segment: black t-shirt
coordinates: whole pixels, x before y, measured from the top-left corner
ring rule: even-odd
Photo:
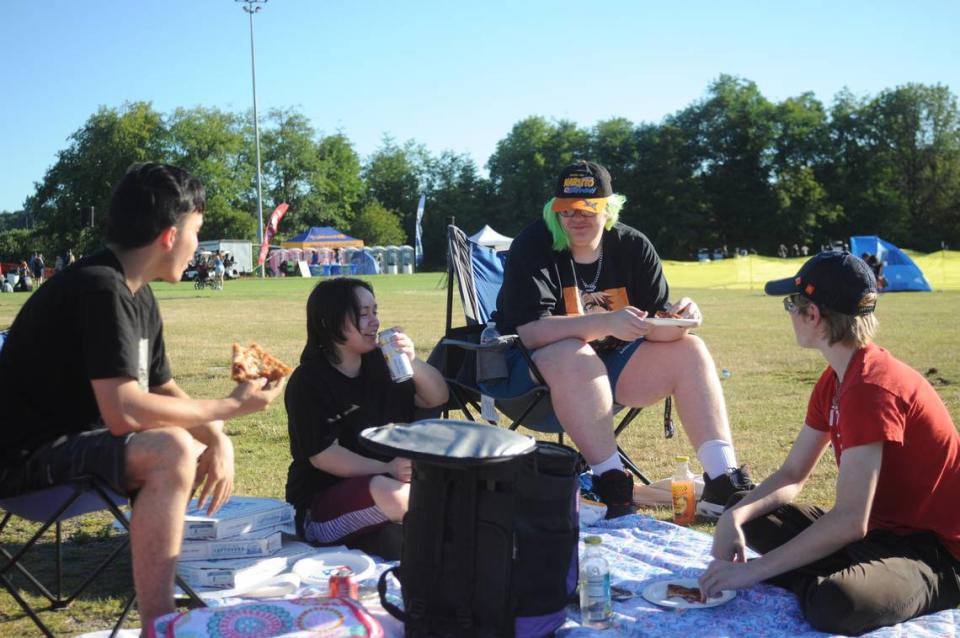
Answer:
[[[652,314],[669,307],[669,289],[659,257],[649,239],[637,230],[619,222],[602,234],[602,260],[591,264],[575,264],[569,250],[555,251],[552,247],[552,237],[544,221],[538,220],[524,229],[512,242],[505,269],[504,282],[497,299],[498,328],[502,334],[515,334],[517,326],[550,316],[582,314],[615,310],[631,305]],[[588,289],[596,277],[595,291]],[[601,271],[596,279],[598,266]]]
[[[308,506],[313,496],[344,479],[315,468],[308,459],[328,448],[336,440],[340,446],[363,456],[387,462],[393,457],[380,456],[363,447],[358,436],[363,429],[393,422],[404,423],[413,421],[415,388],[413,380],[393,383],[380,349],[362,355],[361,374],[355,380],[345,376],[321,356],[302,363],[293,373],[286,387],[285,396],[292,461],[289,467],[285,499],[299,511]]]
[[[103,427],[90,380],[124,377],[136,379],[145,390],[167,382],[171,377],[164,344],[161,319],[155,298],[149,286],[144,286],[134,295],[127,286],[121,265],[112,252],[106,249],[81,260],[41,286],[20,309],[0,354],[0,400],[4,413],[0,421],[1,458],[4,463],[15,463],[43,444],[63,436]]]

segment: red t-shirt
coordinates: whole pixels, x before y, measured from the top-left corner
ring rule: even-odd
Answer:
[[[880,441],[884,442],[880,474],[869,521],[869,529],[883,528],[905,533],[923,530],[934,531],[954,557],[960,558],[960,437],[948,411],[934,388],[916,371],[893,357],[888,351],[873,343],[855,352],[839,389],[835,372],[828,366],[817,383],[809,401],[806,422],[810,427],[830,433],[838,466],[844,449]]]

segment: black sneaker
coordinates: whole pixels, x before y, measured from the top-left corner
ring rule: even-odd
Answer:
[[[636,509],[633,505],[633,476],[625,470],[610,470],[599,476],[593,476],[593,490],[607,507],[606,519],[616,518],[635,513]]]
[[[717,520],[725,509],[727,503],[734,494],[754,489],[755,485],[749,476],[749,472],[746,463],[739,468],[730,470],[725,474],[714,479],[710,479],[707,474],[704,474],[704,488],[697,506],[697,514],[709,520]]]

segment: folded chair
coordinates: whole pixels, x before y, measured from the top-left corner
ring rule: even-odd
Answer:
[[[503,282],[505,254],[473,242],[450,220],[448,227],[448,264],[445,335],[430,360],[442,372],[450,387],[451,398],[445,414],[451,409],[461,410],[468,420],[476,420],[472,412],[479,412],[480,391],[477,379],[477,362],[483,360],[484,352],[516,347],[528,364],[537,384],[525,394],[511,397],[495,397],[496,408],[511,421],[509,428],[515,430],[521,425],[536,432],[557,434],[559,441],[563,442],[563,430],[553,413],[549,388],[527,349],[516,335],[502,335],[496,342],[480,345],[480,334],[496,308],[497,295]],[[453,289],[455,280],[458,288],[466,322],[464,326],[453,327]],[[624,466],[646,485],[651,482],[618,443],[617,449]],[[630,408],[616,427],[614,436],[619,436],[636,418],[642,409]],[[664,430],[667,437],[673,436],[674,428],[671,416],[671,400],[668,396],[664,412]],[[615,414],[620,412],[624,406],[614,405]]]
[[[97,511],[109,511],[120,525],[129,530],[128,520],[120,508],[127,503],[127,499],[113,491],[96,477],[83,477],[55,486],[0,500],[0,507],[4,512],[0,525],[0,583],[33,621],[44,635],[50,637],[54,635],[38,615],[36,610],[24,599],[11,577],[15,571],[28,580],[41,595],[49,601],[51,610],[65,608],[81,595],[115,560],[129,546],[129,535],[115,548],[70,592],[64,592],[62,521]],[[30,551],[52,526],[54,530],[55,567],[53,592],[23,563]],[[11,521],[17,518],[40,524],[39,529],[13,553],[5,547],[12,542],[4,537],[4,532]],[[135,594],[130,594],[113,628],[112,637],[118,633],[135,600]],[[200,606],[206,606],[196,592],[177,576],[176,583],[192,602]]]

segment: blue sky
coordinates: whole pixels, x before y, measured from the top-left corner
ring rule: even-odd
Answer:
[[[960,3],[955,1],[701,2],[487,0],[483,2],[270,0],[255,17],[258,95],[260,112],[272,107],[297,107],[320,133],[345,132],[363,157],[373,152],[385,133],[400,141],[415,139],[436,154],[445,149],[469,153],[481,167],[514,123],[530,115],[570,119],[585,127],[618,115],[636,122],[657,122],[703,96],[709,83],[723,72],[753,80],[770,100],[779,100],[811,90],[826,104],[845,86],[862,96],[910,82],[941,84],[960,92]],[[126,101],[146,100],[161,112],[200,105],[241,112],[252,107],[248,16],[233,0],[1,0],[0,15],[0,211],[19,209],[70,137],[99,106],[118,107]]]

